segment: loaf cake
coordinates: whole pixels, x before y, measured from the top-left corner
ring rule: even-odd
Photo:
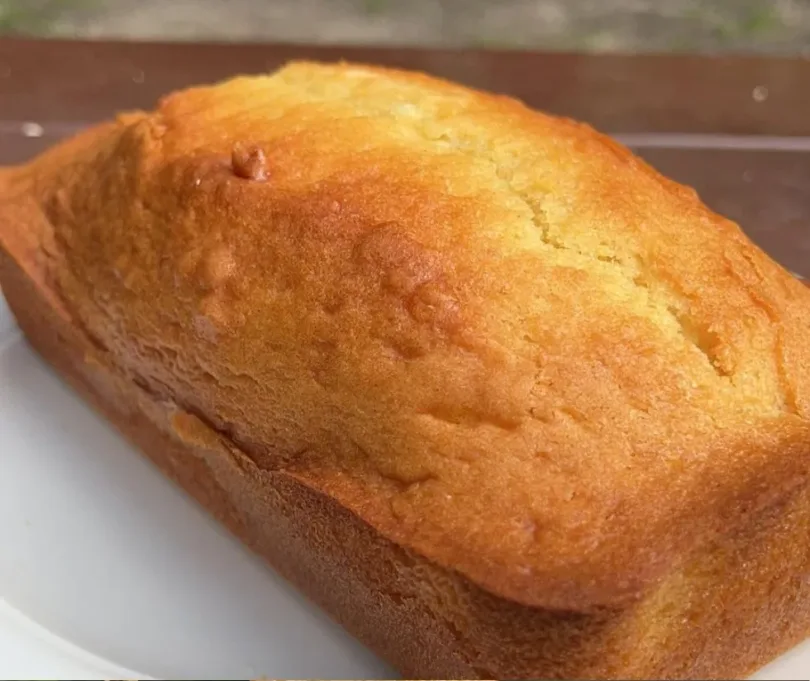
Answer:
[[[277,570],[408,678],[743,678],[810,634],[810,291],[753,244],[736,225],[705,208],[694,191],[666,179],[619,145],[582,124],[534,112],[518,102],[418,74],[357,65],[300,62],[273,73],[170,94],[151,112],[128,112],[52,148],[26,165],[0,169],[0,286],[31,345],[132,442]]]

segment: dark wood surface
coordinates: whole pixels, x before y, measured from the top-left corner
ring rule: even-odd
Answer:
[[[345,59],[418,69],[486,89],[517,96],[533,106],[586,121],[618,137],[671,177],[694,186],[709,205],[739,222],[756,241],[793,271],[810,277],[810,59],[740,57],[608,56],[501,52],[287,46],[56,42],[0,39],[0,165],[21,162],[57,140],[122,109],[151,107],[162,94],[187,85],[219,80],[235,74],[267,71],[292,58]]]

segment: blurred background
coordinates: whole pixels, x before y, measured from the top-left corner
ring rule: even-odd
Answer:
[[[487,47],[505,49],[545,49],[607,51],[738,52],[801,54],[810,57],[810,0],[330,0],[0,0],[0,34],[95,38],[351,43],[372,43]]]

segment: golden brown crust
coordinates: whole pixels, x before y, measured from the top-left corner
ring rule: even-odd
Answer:
[[[763,512],[747,515],[738,530],[705,545],[644,598],[629,607],[586,614],[562,613],[518,605],[487,593],[456,574],[394,544],[335,501],[286,473],[262,471],[243,453],[175,405],[159,402],[105,364],[105,357],[50,299],[38,265],[0,248],[0,283],[29,341],[96,408],[223,523],[343,625],[397,667],[406,678],[471,678],[716,679],[743,678],[810,634],[810,594],[805,577],[810,569],[810,489],[804,487]],[[4,242],[18,251],[19,243]]]
[[[510,100],[482,94],[425,77],[365,67],[294,64],[269,78],[249,78],[169,96],[153,114],[132,113],[4,174],[0,212],[0,246],[16,260],[34,263],[44,299],[67,317],[110,375],[181,411],[170,424],[177,436],[204,433],[233,449],[258,476],[291,479],[348,514],[387,545],[400,549],[493,603],[488,626],[468,613],[462,631],[484,627],[460,649],[488,651],[478,669],[554,671],[664,669],[660,650],[646,662],[585,662],[560,642],[566,619],[541,608],[590,613],[570,636],[590,638],[606,624],[605,605],[636,613],[693,558],[807,487],[810,441],[809,292],[747,240],[736,226],[709,212],[691,191],[665,180],[617,144],[581,125],[535,113]],[[553,637],[570,662],[543,661],[527,650],[544,636]],[[518,645],[520,633],[492,613],[509,611],[536,638]],[[234,509],[250,503],[248,492],[236,487],[225,494]],[[739,670],[727,656],[697,670]],[[788,638],[764,646],[747,664],[757,664]],[[496,641],[516,661],[511,664],[485,642]],[[419,674],[444,675],[425,662]]]

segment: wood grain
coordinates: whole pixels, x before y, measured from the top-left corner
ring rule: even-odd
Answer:
[[[520,98],[533,106],[589,122],[603,131],[617,135],[668,176],[695,187],[709,206],[739,222],[757,243],[792,270],[810,278],[810,60],[797,58],[589,55],[387,48],[262,45],[165,44],[51,41],[0,39],[0,164],[20,163],[65,136],[123,109],[151,107],[163,94],[188,85],[219,80],[238,73],[267,71],[290,59],[352,60],[414,68]]]

